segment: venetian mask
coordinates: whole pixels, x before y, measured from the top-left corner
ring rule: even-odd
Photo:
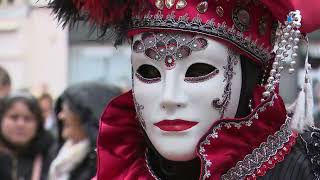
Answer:
[[[192,35],[185,33],[158,33],[146,32],[134,36],[132,45],[133,86],[134,100],[138,118],[148,137],[156,149],[164,158],[174,161],[187,161],[196,157],[196,149],[200,139],[209,130],[213,123],[223,118],[232,118],[235,116],[238,106],[241,88],[241,74],[240,55],[232,51],[221,43],[203,36]]]

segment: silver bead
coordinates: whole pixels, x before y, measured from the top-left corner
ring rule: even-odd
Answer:
[[[292,68],[290,68],[289,71],[290,74],[294,73],[295,70]]]
[[[299,49],[299,45],[298,47],[297,45],[293,47],[293,50],[296,51]]]
[[[299,38],[294,38],[294,43],[298,44],[300,40]]]
[[[288,38],[290,34],[286,32],[285,34],[284,32],[284,37],[287,38]]]
[[[271,74],[275,74],[276,72],[275,68],[274,70],[273,68],[270,72]]]
[[[300,36],[301,34],[300,30],[296,30],[295,33],[296,36]]]
[[[284,27],[284,32],[289,32],[292,28],[292,26],[291,25],[287,25],[285,29]]]
[[[282,54],[285,50],[285,48],[283,47],[281,47],[277,49],[276,54]]]
[[[281,75],[282,74],[278,73],[275,75],[278,80],[281,76]]]
[[[264,97],[269,97],[271,93],[269,91],[265,91],[263,94]]]
[[[284,52],[283,55],[284,57],[288,57],[289,56],[288,52]]]
[[[292,36],[295,32],[296,31],[292,29],[290,32],[290,33]]]
[[[278,44],[279,47],[282,47],[286,44],[281,42],[279,43]]]
[[[289,50],[293,47],[289,44],[288,45],[287,44],[285,48],[287,49],[285,50]]]
[[[301,28],[301,23],[297,22],[299,23],[295,23],[295,27],[297,28]]]
[[[267,89],[271,89],[273,85],[271,84],[267,84],[266,88],[267,86]]]
[[[297,53],[293,53],[293,54],[290,56],[294,59],[298,57]]]
[[[296,65],[296,61],[292,61],[290,62],[291,66],[292,66]]]
[[[293,37],[289,37],[288,40],[290,42],[292,42],[294,40]]]
[[[283,65],[282,67],[281,65],[278,69],[281,71],[284,69]]]
[[[281,60],[282,56],[278,54],[277,56],[276,54],[275,60],[277,61]]]
[[[274,77],[269,77],[268,80],[268,82],[273,82],[274,81]]]

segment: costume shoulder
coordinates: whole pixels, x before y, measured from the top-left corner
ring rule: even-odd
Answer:
[[[313,128],[309,131],[302,134],[296,139],[296,143],[291,150],[291,152],[287,155],[283,161],[279,163],[262,177],[258,180],[302,180],[300,179],[309,180],[320,180],[320,129]]]

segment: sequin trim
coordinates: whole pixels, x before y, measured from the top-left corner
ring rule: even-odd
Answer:
[[[208,74],[203,76],[193,77],[185,77],[184,81],[190,83],[198,83],[206,81],[212,78],[220,72],[218,71],[220,70],[216,69],[215,70]]]
[[[139,73],[135,73],[136,76],[140,81],[145,83],[148,84],[156,83],[161,81],[161,78],[157,77],[158,78],[150,78],[152,79],[145,78],[141,75]]]
[[[158,11],[158,13],[153,15],[149,12],[142,17],[140,16],[133,16],[130,29],[132,30],[139,29],[154,29],[163,30],[163,29],[184,31],[189,32],[196,32],[196,33],[223,39],[233,44],[261,62],[263,65],[267,64],[271,58],[271,50],[267,48],[262,44],[258,44],[257,40],[253,40],[250,36],[245,37],[243,33],[237,30],[235,26],[229,27],[227,26],[226,22],[220,23],[215,23],[214,19],[209,20],[205,23],[202,23],[202,20],[199,14],[192,19],[190,18],[188,14],[181,16],[176,20],[175,11],[171,11],[165,18],[161,11]]]
[[[282,125],[279,131],[278,131],[273,135],[268,136],[267,141],[268,142],[263,142],[258,148],[254,149],[252,153],[245,156],[243,160],[238,162],[235,167],[231,168],[228,172],[221,177],[222,180],[234,180],[245,179],[246,177],[254,174],[256,170],[257,170],[261,167],[263,163],[267,162],[272,165],[274,165],[270,158],[276,155],[278,151],[285,147],[284,146],[284,145],[289,142],[289,138],[294,133],[290,129],[289,125],[291,118],[287,116],[286,123]]]
[[[212,162],[211,161],[207,159],[207,155],[205,150],[204,145],[210,145],[210,139],[217,139],[218,137],[218,131],[219,131],[224,127],[228,129],[232,128],[230,127],[235,127],[239,129],[244,126],[250,127],[253,123],[253,119],[254,120],[259,118],[259,112],[264,112],[268,106],[271,107],[274,103],[274,99],[278,98],[276,94],[273,94],[269,101],[264,104],[260,107],[253,113],[252,112],[252,116],[247,119],[247,120],[239,122],[224,122],[219,124],[215,127],[213,128],[211,133],[200,143],[199,150],[199,154],[201,158],[204,163],[204,168],[200,177],[204,180],[210,178],[211,174],[209,168],[212,164]]]
[[[148,155],[148,150],[146,150],[145,155],[145,159],[146,167],[152,177],[156,180],[162,180],[156,176],[154,172],[151,168],[149,162],[148,157],[147,153]]]
[[[133,99],[135,106],[136,112],[136,116],[138,117],[136,117],[139,121],[143,129],[145,129],[146,126],[145,121],[143,118],[142,113],[143,108],[144,110],[144,106],[139,104],[140,103],[136,103],[138,102],[136,101],[134,93],[133,94]]]
[[[212,101],[212,105],[214,108],[219,110],[220,115],[220,119],[222,119],[224,116],[225,111],[227,108],[229,104],[231,98],[232,88],[231,90],[232,83],[231,81],[233,77],[235,74],[234,70],[234,66],[239,62],[239,56],[235,55],[237,54],[231,50],[229,50],[229,54],[227,62],[227,65],[223,66],[224,70],[225,68],[224,76],[224,80],[222,81],[226,82],[225,89],[224,87],[224,92],[222,96],[222,100],[218,98],[217,98]]]

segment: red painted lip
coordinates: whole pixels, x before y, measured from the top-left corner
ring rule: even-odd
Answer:
[[[155,123],[153,124],[162,130],[165,131],[173,132],[174,131],[183,131],[189,129],[198,124],[198,122],[189,121],[177,119],[173,120],[163,120],[157,123]]]

